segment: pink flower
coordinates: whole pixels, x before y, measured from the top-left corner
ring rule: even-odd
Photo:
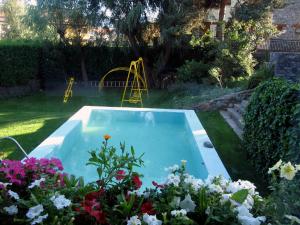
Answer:
[[[37,168],[38,160],[35,158],[31,158],[24,160],[26,169],[34,171],[38,169]]]
[[[59,169],[57,170],[63,170],[62,162],[58,159],[54,158],[51,158],[50,163],[52,165],[53,165]]]
[[[126,172],[123,170],[118,170],[116,174],[117,174],[116,177],[117,180],[123,180],[125,177]]]

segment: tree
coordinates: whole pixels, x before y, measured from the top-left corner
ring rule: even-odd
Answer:
[[[88,79],[85,63],[85,54],[84,47],[89,44],[89,40],[86,36],[88,32],[93,30],[103,19],[103,15],[99,13],[101,5],[99,4],[94,4],[93,0],[88,1],[86,0],[70,0],[66,1],[58,0],[37,0],[36,6],[33,6],[30,11],[32,16],[33,23],[36,27],[42,31],[45,29],[45,26],[49,26],[53,28],[58,35],[61,42],[68,46],[72,45],[78,48],[80,52],[81,70],[82,78],[85,83],[87,83]]]
[[[23,20],[23,16],[26,14],[26,10],[24,5],[23,5],[17,0],[5,0],[3,6],[2,5],[2,10],[4,13],[5,17],[6,27],[5,31],[4,38],[11,39],[20,39],[27,38],[30,36],[30,32],[24,24],[22,20]]]
[[[115,0],[105,0],[105,5],[111,12],[111,21],[112,23],[118,31],[126,36],[134,52],[136,57],[144,56],[148,75],[152,86],[154,85],[160,88],[163,78],[163,73],[169,60],[173,47],[183,45],[183,39],[187,32],[187,27],[192,19],[199,17],[198,13],[200,8],[204,5],[205,1],[187,0]],[[152,37],[151,41],[155,44],[156,50],[160,53],[158,58],[150,70],[149,62],[146,55],[142,55],[141,49],[149,45],[150,38],[144,39],[145,36],[149,37],[149,35],[143,35],[147,32],[155,27],[159,34]],[[150,22],[149,14],[158,14]]]

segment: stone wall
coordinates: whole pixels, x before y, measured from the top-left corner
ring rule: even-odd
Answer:
[[[28,85],[12,87],[0,87],[0,99],[6,99],[12,97],[19,97],[29,95],[40,90],[40,86],[38,81],[30,81],[28,84]]]
[[[280,39],[285,39],[300,40],[300,0],[286,0],[286,5],[284,8],[280,9],[275,9],[273,13],[273,23],[277,25],[277,27],[281,30],[281,34],[277,37]]]
[[[255,89],[249,89],[251,90],[247,90],[239,92],[226,95],[223,96],[219,98],[212,100],[208,102],[202,103],[193,107],[194,109],[204,111],[217,111],[226,109],[234,106],[234,104],[239,103],[240,103],[244,100],[248,100],[249,98],[252,94],[254,90]]]
[[[271,52],[270,55],[270,61],[272,65],[273,63],[275,70],[275,76],[282,77],[288,80],[295,82],[300,82],[300,51],[299,53],[293,52],[295,53],[287,52]]]

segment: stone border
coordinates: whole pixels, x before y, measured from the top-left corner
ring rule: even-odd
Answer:
[[[226,109],[233,106],[235,103],[239,103],[249,98],[252,94],[254,90],[255,89],[249,89],[251,90],[247,90],[239,92],[226,95],[223,96],[204,103],[200,103],[200,104],[193,107],[193,109],[197,110],[206,111],[217,111]]]

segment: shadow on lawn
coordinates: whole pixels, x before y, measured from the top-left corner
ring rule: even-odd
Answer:
[[[29,153],[36,147],[45,139],[67,119],[67,117],[59,117],[61,118],[50,119],[46,119],[43,124],[43,126],[34,132],[18,135],[12,135],[12,137],[16,139],[25,150],[28,154]],[[0,158],[16,159],[20,159],[24,158],[24,156],[22,152],[18,149],[17,148],[15,144],[9,141],[3,140],[5,141],[0,142]]]

